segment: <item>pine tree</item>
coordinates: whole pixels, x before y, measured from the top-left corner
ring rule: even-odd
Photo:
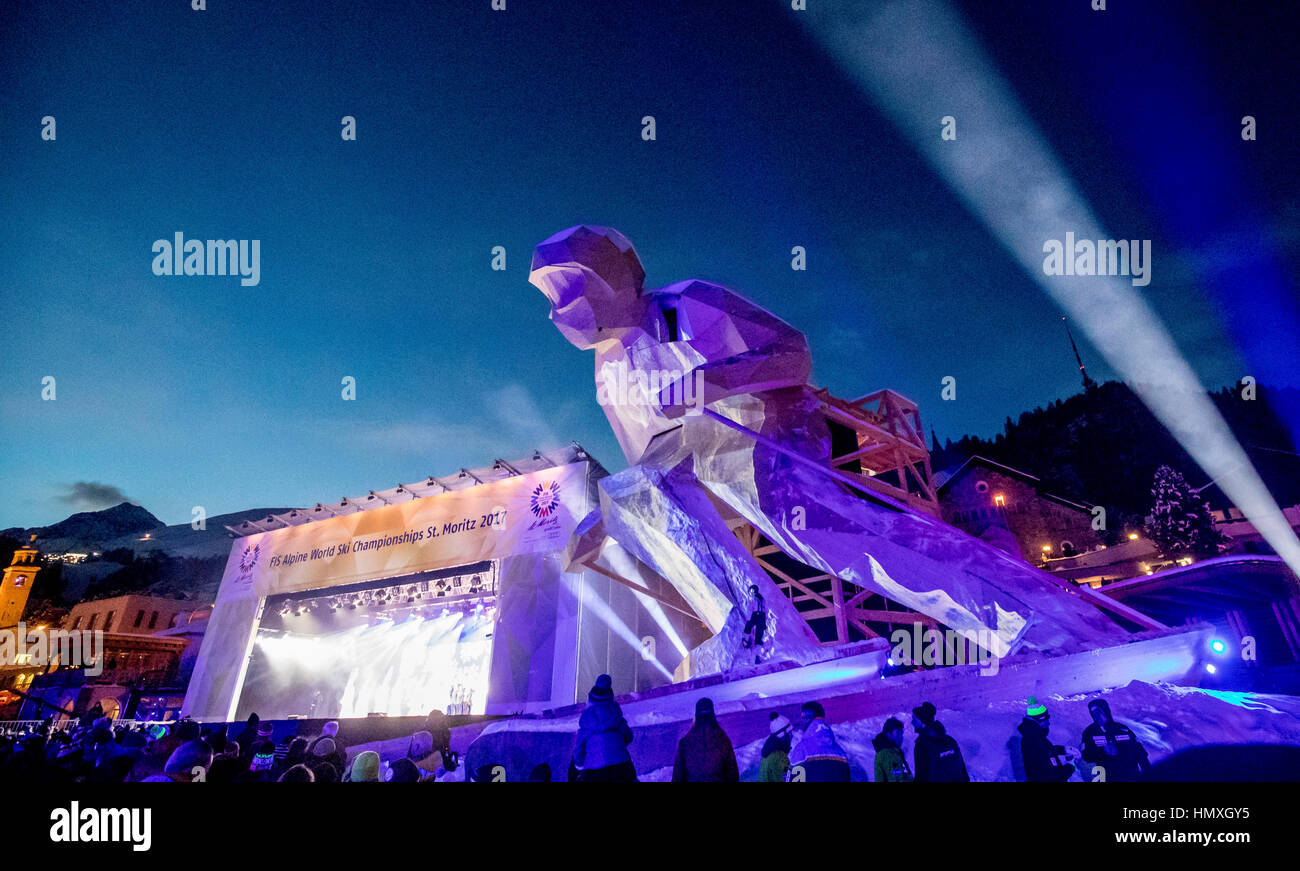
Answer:
[[[1161,548],[1166,556],[1210,555],[1218,552],[1223,538],[1216,528],[1207,501],[1192,490],[1181,473],[1165,464],[1156,470],[1151,491],[1153,502],[1150,522],[1147,529],[1149,535]]]

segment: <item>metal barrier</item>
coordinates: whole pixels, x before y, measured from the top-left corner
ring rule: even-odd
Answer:
[[[34,732],[44,724],[45,720],[0,720],[0,735],[12,737],[22,734]],[[170,729],[178,721],[117,720],[112,724],[115,729],[121,727],[128,729],[133,729],[137,727],[148,727],[160,722]],[[66,731],[75,727],[77,720],[65,718],[50,724],[49,728],[50,732]]]

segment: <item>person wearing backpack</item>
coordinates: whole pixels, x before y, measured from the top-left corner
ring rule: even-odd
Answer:
[[[912,724],[917,736],[914,747],[915,782],[969,782],[970,778],[959,747],[955,740],[947,734],[942,724],[935,719],[937,710],[933,704],[927,701],[912,710]]]

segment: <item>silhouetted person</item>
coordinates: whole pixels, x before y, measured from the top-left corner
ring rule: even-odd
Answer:
[[[732,742],[717,722],[712,701],[707,698],[701,698],[696,702],[694,723],[689,731],[679,741],[672,778],[673,782],[739,782],[739,773]]]
[[[637,780],[636,772],[627,747],[633,739],[633,734],[614,698],[611,676],[602,673],[588,693],[588,705],[580,715],[578,736],[572,760],[580,771],[579,782],[624,782]]]
[[[1034,696],[1028,698],[1026,713],[1018,727],[1021,738],[1021,753],[1027,782],[1063,782],[1069,780],[1076,770],[1070,759],[1070,755],[1062,745],[1052,744],[1048,736],[1050,725],[1050,714],[1046,707]]]
[[[743,630],[744,636],[744,647],[758,648],[762,646],[767,624],[767,614],[762,595],[756,585],[751,585],[750,593],[753,598],[752,612]],[[756,656],[756,663],[761,659]]]
[[[912,724],[917,736],[914,748],[914,776],[916,782],[966,782],[970,780],[960,748],[954,739],[946,733],[944,726],[935,719],[937,711],[934,705],[928,701],[912,710]]]
[[[1113,720],[1108,702],[1099,698],[1089,702],[1088,707],[1093,723],[1085,728],[1082,738],[1082,756],[1085,761],[1104,770],[1104,781],[1126,782],[1139,780],[1149,769],[1148,754],[1131,729]],[[1089,774],[1089,780],[1102,779]]]

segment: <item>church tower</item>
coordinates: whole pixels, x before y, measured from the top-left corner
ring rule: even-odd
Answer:
[[[15,626],[23,617],[34,579],[42,567],[37,562],[38,551],[32,542],[25,546],[19,547],[14,553],[11,565],[3,569],[3,577],[0,581],[0,628]],[[31,542],[35,541],[34,533],[31,537]]]

